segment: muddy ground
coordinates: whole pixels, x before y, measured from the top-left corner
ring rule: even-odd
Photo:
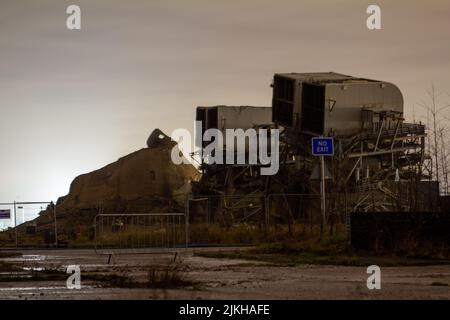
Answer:
[[[0,257],[0,299],[450,299],[450,265],[394,267],[381,267],[381,290],[368,290],[366,284],[366,267],[319,265],[305,265],[283,266],[254,261],[209,258],[197,256],[193,249],[179,251],[177,255],[162,253],[151,254],[141,253],[114,254],[112,261],[108,264],[109,255],[97,254],[92,250],[58,250],[24,251],[19,255]],[[156,265],[159,271],[172,270],[176,264],[177,279],[172,283],[158,283],[153,286],[149,285],[149,275]],[[65,280],[69,275],[64,273],[68,265],[79,265],[81,270],[81,289],[67,289]],[[132,283],[125,281],[109,281],[117,276],[121,279],[131,279]],[[205,251],[218,249],[196,249]]]

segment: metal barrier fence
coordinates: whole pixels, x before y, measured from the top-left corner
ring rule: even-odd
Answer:
[[[193,246],[200,245],[236,245],[251,244],[266,241],[275,241],[284,233],[294,233],[300,230],[304,231],[307,226],[311,230],[317,230],[323,221],[321,210],[320,194],[271,194],[266,196],[259,194],[252,194],[248,195],[209,195],[190,198],[187,207],[190,219],[189,232],[189,244]],[[326,226],[332,228],[337,225],[346,225],[349,231],[349,213],[351,209],[350,201],[345,194],[329,194],[326,199]]]
[[[312,233],[325,232],[331,234],[338,228],[346,233],[349,240],[351,235],[351,225],[350,214],[354,212],[363,212],[410,211],[414,202],[414,193],[406,193],[403,185],[396,185],[398,190],[377,185],[371,189],[363,192],[342,193],[327,193],[325,204],[325,218],[321,211],[321,194],[282,194],[214,195],[197,196],[189,199],[187,207],[190,219],[189,235],[190,245],[237,245],[276,241],[283,239],[282,235],[288,233],[294,235],[308,232]]]
[[[95,229],[94,244],[96,253],[103,253],[107,254],[116,253],[145,253],[170,252],[170,249],[179,249],[187,247],[187,233],[188,225],[185,213],[140,213],[138,214],[100,214],[96,216],[94,225]]]
[[[181,210],[182,204],[177,208],[162,201],[147,203],[125,209],[121,212],[147,212],[138,213],[104,214],[102,210],[86,212],[81,215],[70,211],[66,212],[52,204],[45,208],[48,203],[6,203],[0,209],[10,209],[17,221],[26,220],[21,216],[26,216],[25,206],[42,204],[48,214],[40,216],[35,222],[21,224],[16,228],[0,233],[0,248],[13,247],[48,247],[56,245],[59,233],[60,245],[75,246],[79,245],[92,247],[93,243],[97,252],[108,251],[141,252],[158,252],[190,246],[213,245],[243,245],[281,240],[284,233],[315,232],[323,221],[320,206],[320,194],[273,194],[267,195],[254,193],[245,195],[207,195],[187,198],[186,213],[159,213],[165,211],[174,212]],[[365,192],[346,194],[327,194],[326,205],[325,226],[331,229],[336,225],[345,225],[350,237],[350,212],[382,211],[387,209],[406,208],[409,199],[380,188],[380,192]],[[90,224],[95,216],[94,226]]]
[[[214,245],[239,245],[252,243],[261,235],[265,226],[265,200],[264,196],[255,194],[256,195],[231,195],[227,196],[215,195],[202,196],[189,198],[187,207],[189,218],[189,243],[191,246]]]

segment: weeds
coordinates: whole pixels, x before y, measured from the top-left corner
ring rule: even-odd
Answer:
[[[186,269],[178,255],[175,255],[173,260],[168,264],[161,268],[153,267],[150,268],[147,275],[147,281],[146,285],[150,288],[174,288],[185,287],[189,286],[193,284],[192,282],[187,280],[186,273]]]

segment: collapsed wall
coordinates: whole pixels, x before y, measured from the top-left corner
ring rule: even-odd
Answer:
[[[72,183],[68,195],[59,199],[56,205],[56,210],[58,225],[58,230],[76,232],[80,228],[84,228],[92,224],[96,214],[103,213],[169,212],[176,210],[183,210],[186,193],[190,192],[190,183],[199,179],[200,174],[194,166],[189,164],[175,165],[171,160],[171,151],[177,144],[157,128],[147,140],[147,147],[120,158],[119,160],[95,171],[76,177]],[[37,231],[44,231],[53,230],[54,223],[53,210],[50,206],[36,219]]]

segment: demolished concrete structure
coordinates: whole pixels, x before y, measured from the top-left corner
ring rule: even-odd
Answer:
[[[97,213],[113,213],[166,212],[177,210],[184,210],[185,193],[190,191],[190,183],[199,179],[200,173],[194,166],[189,164],[175,165],[171,160],[171,151],[177,144],[160,130],[156,128],[150,136],[147,142],[147,147],[132,153],[102,168],[75,178],[71,185],[69,195],[59,198],[57,206],[58,229],[62,233],[90,225]],[[54,223],[53,211],[49,208],[37,218],[37,227],[38,231],[52,230]]]

